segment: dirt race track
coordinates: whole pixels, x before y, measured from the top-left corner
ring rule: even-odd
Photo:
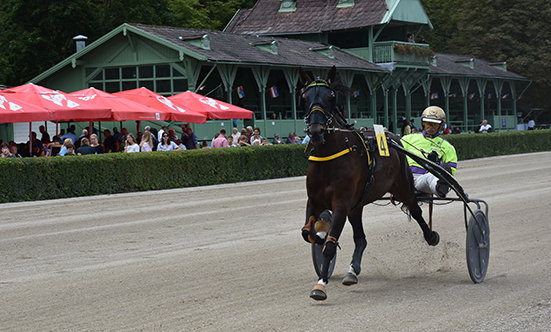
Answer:
[[[456,178],[471,197],[486,200],[490,205],[491,249],[488,272],[484,283],[474,285],[469,278],[465,257],[465,232],[462,203],[456,203],[435,207],[434,228],[440,233],[441,241],[437,247],[428,247],[415,221],[409,221],[398,207],[370,205],[363,210],[368,243],[357,286],[343,286],[341,280],[348,268],[353,249],[351,227],[347,225],[343,234],[335,272],[327,287],[328,299],[322,303],[309,299],[309,293],[317,280],[312,264],[309,247],[299,234],[305,218],[306,193],[304,177],[196,188],[0,205],[0,331],[507,331],[551,331],[551,152],[498,157],[460,162]]]

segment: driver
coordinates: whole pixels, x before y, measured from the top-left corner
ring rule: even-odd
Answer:
[[[457,164],[457,155],[454,147],[446,140],[439,135],[440,130],[443,129],[446,118],[446,114],[440,107],[434,106],[430,106],[423,111],[421,120],[423,129],[422,132],[415,133],[407,135],[401,138],[404,148],[416,154],[421,155],[441,166],[453,175],[455,175]],[[412,159],[408,157],[408,162],[413,173],[416,190],[427,193],[432,193],[442,198],[446,196],[450,189],[446,183],[427,171]]]

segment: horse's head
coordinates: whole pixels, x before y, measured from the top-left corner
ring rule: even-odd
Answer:
[[[336,75],[336,69],[334,66],[329,72],[325,80],[320,79],[312,80],[300,67],[299,71],[301,82],[307,87],[300,97],[299,104],[305,114],[305,121],[307,125],[307,133],[310,137],[310,142],[315,145],[322,144],[325,142],[324,137],[327,125],[333,117],[333,112],[336,107],[336,92],[329,85],[334,82]]]

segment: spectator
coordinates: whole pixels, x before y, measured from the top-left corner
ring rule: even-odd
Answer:
[[[233,142],[238,142],[239,137],[241,136],[240,131],[239,133],[237,127],[233,127],[232,132]],[[229,137],[228,138],[229,140]]]
[[[140,131],[139,131],[136,136],[136,140],[138,143],[142,141],[143,135],[144,134]]]
[[[203,141],[201,147],[202,148],[210,148],[208,145],[207,141]]]
[[[214,148],[228,147],[229,145],[226,136],[227,136],[226,131],[224,128],[221,128],[219,132],[219,134],[217,138],[213,140],[212,145],[213,149]]]
[[[96,150],[92,148],[89,144],[90,143],[88,138],[84,137],[81,140],[81,145],[76,151],[77,155],[81,155],[94,154],[96,153]]]
[[[266,138],[264,137],[262,137],[260,141],[260,145],[273,145],[270,143],[268,143]]]
[[[71,143],[70,142],[67,146],[67,153],[66,151],[65,156],[73,156],[77,155],[75,153],[74,145]]]
[[[530,119],[527,125],[528,128],[526,129],[530,130],[534,130],[535,128],[535,123],[534,119]]]
[[[299,137],[298,135],[294,137],[294,139],[293,143],[296,144],[301,144],[302,142],[301,137],[300,139],[300,135]]]
[[[96,154],[102,154],[104,153],[104,149],[102,145],[99,144],[99,140],[96,134],[91,134],[90,137],[90,146],[94,149]]]
[[[135,137],[134,134],[130,133],[128,133],[126,139],[126,144],[124,152],[129,153],[131,153],[140,152],[140,148],[139,145],[138,145]]]
[[[115,137],[111,135],[111,133],[109,129],[105,129],[104,132],[105,139],[104,140],[104,152],[108,153],[112,153],[117,152],[117,141]]]
[[[41,138],[41,142],[44,144],[46,144],[50,142],[50,137],[49,133],[45,130],[45,126],[43,125],[42,124],[39,128],[40,133],[42,134]]]
[[[18,149],[17,145],[11,145],[10,150],[11,153],[17,158],[22,158],[22,156],[18,153]]]
[[[278,133],[274,133],[274,137],[272,143],[273,144],[283,144]]]
[[[72,145],[74,149],[74,146],[70,138],[66,138],[64,141],[62,146],[58,155],[61,156],[63,156],[67,154],[68,150],[68,146],[71,145]]]
[[[156,151],[158,143],[157,136],[152,130],[150,126],[146,126],[144,129],[144,138],[145,136],[145,132],[149,132],[151,137],[152,143],[151,147],[152,151]],[[142,140],[143,142],[143,138],[142,136]],[[140,145],[141,147],[141,144]]]
[[[287,144],[291,144],[294,143],[294,136],[295,136],[293,132],[289,132],[289,135],[285,143]]]
[[[113,127],[113,135],[112,135],[115,139],[116,140],[120,140],[122,142],[124,139],[124,137],[122,133],[120,132],[119,131],[117,127]]]
[[[161,128],[158,133],[158,141],[161,142],[162,142],[162,137],[163,135],[166,131],[167,126],[168,125],[165,124],[161,125]]]
[[[248,142],[251,142],[251,139],[254,134],[253,129],[253,127],[251,126],[247,126],[246,129],[246,134]]]
[[[231,135],[227,137],[228,147],[235,147],[237,146],[234,142],[233,136]]]
[[[407,42],[411,43],[415,43],[414,36],[414,34],[412,33],[408,33],[407,36]]]
[[[405,116],[402,116],[402,120],[401,135],[403,137],[411,133],[411,128],[410,123],[406,118]]]
[[[143,152],[151,152],[154,145],[153,141],[153,137],[150,131],[146,129],[144,133],[141,141],[139,147],[140,145],[140,151]]]
[[[187,147],[182,143],[181,139],[177,139],[175,142],[178,147],[180,147],[181,150],[187,150]]]
[[[259,140],[260,143],[261,138],[262,138],[260,129],[259,127],[255,127],[254,130],[253,135],[250,139],[250,142],[253,143],[255,139],[256,140]]]
[[[251,145],[256,145],[254,146],[259,145],[260,145],[260,140],[258,139],[254,139]],[[251,139],[253,139],[252,137]]]
[[[27,149],[31,144],[32,148],[32,154],[35,156],[45,156],[44,147],[41,141],[37,139],[37,136],[36,132],[31,132],[31,138],[27,145]]]
[[[185,124],[185,129],[182,135],[181,139],[183,144],[186,146],[187,150],[196,149],[198,148],[198,142],[197,137],[193,132],[189,124]]]
[[[161,139],[161,141],[158,146],[157,151],[167,151],[180,150],[180,148],[175,142],[171,141],[170,142],[169,136],[167,132],[163,132]]]
[[[11,153],[9,144],[5,142],[2,142],[1,145],[1,158],[13,158],[17,157],[15,155]]]
[[[238,146],[249,146],[252,145],[248,143],[248,140],[246,135],[241,135],[239,139]]]
[[[68,129],[66,134],[62,135],[61,138],[63,140],[67,139],[65,138],[70,138],[73,144],[77,141],[78,138],[74,132],[76,128],[75,125],[71,125]]]
[[[492,126],[488,124],[488,123],[486,119],[484,119],[481,124],[478,130],[479,133],[488,133],[492,131]]]

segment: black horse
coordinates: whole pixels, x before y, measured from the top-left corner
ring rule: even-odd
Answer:
[[[338,78],[336,68],[332,67],[325,80],[318,79],[314,81],[300,68],[300,80],[307,87],[300,97],[300,106],[306,114],[307,131],[312,147],[312,153],[307,174],[307,188],[308,198],[306,212],[306,222],[301,233],[307,242],[323,244],[324,261],[320,279],[309,296],[316,300],[325,300],[327,296],[325,289],[328,279],[329,264],[335,254],[339,239],[347,217],[352,226],[355,246],[350,269],[342,282],[346,285],[357,284],[357,276],[361,270],[361,259],[367,243],[362,223],[363,206],[380,198],[388,192],[396,196],[421,227],[425,239],[429,245],[436,245],[439,241],[439,235],[430,229],[422,217],[422,212],[415,193],[413,176],[407,162],[406,156],[390,146],[390,156],[380,156],[378,149],[369,149],[371,142],[362,136],[375,137],[374,130],[355,130],[349,126],[339,112],[336,100],[337,93],[349,90]],[[400,141],[399,137],[387,131],[388,136],[396,142]]]

